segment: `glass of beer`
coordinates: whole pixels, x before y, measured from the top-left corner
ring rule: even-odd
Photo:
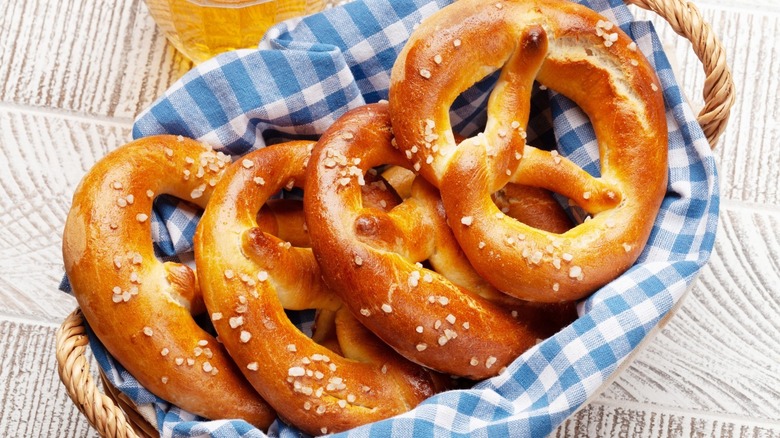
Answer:
[[[170,42],[182,53],[197,64],[220,53],[234,49],[256,47],[268,28],[283,20],[320,11],[324,5],[324,0],[145,0],[151,14]]]

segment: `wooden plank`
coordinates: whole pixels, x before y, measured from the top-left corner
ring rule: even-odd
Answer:
[[[55,355],[55,327],[38,325],[15,321],[0,320],[0,348],[4,353],[0,359],[0,436],[11,437],[53,436],[96,437],[97,433],[89,425],[86,418],[82,416],[68,396],[58,376]]]
[[[704,412],[669,410],[631,402],[609,403],[595,402],[566,420],[551,436],[556,438],[571,437],[620,437],[643,438],[702,437],[776,438],[780,436],[780,422],[761,422],[749,417],[743,418],[732,416],[716,416]]]
[[[51,114],[32,113],[17,108],[0,108],[0,186],[0,280],[0,300],[3,304],[0,313],[58,322],[75,307],[75,301],[57,290],[63,274],[61,250],[61,235],[74,190],[88,168],[108,151],[130,139],[129,125],[89,120],[77,117],[66,118]]]
[[[700,8],[706,8],[711,7],[739,12],[752,11],[760,11],[763,13],[769,13],[780,14],[780,4],[775,0],[693,0],[694,4]]]
[[[191,68],[191,63],[169,46],[159,33],[142,0],[137,0],[108,3],[95,0],[69,0],[53,2],[44,0],[0,2],[0,81],[0,101],[100,116],[110,116],[128,121],[160,95],[172,81]]]
[[[656,337],[640,351],[629,367],[598,397],[557,432],[585,429],[585,437],[594,432],[589,422],[596,421],[609,431],[629,424],[641,432],[637,435],[690,436],[687,430],[674,435],[653,428],[658,421],[702,421],[708,435],[719,436],[725,426],[741,431],[736,436],[775,436],[780,433],[780,318],[780,297],[776,292],[780,277],[777,265],[780,258],[780,212],[748,211],[741,209],[726,209],[720,219],[720,232],[712,258],[679,311]],[[764,425],[756,429],[742,430],[751,420]],[[755,236],[751,245],[743,245],[749,235]],[[731,415],[740,418],[739,422],[731,421]],[[632,409],[623,409],[626,403],[632,404]],[[670,418],[664,417],[658,412],[666,412]]]
[[[756,0],[728,4],[719,0],[697,2],[705,18],[720,35],[726,48],[740,93],[728,128],[715,152],[722,178],[723,210],[713,257],[679,311],[664,330],[639,353],[635,361],[584,411],[600,412],[605,404],[639,403],[634,410],[609,409],[608,415],[612,423],[643,424],[638,414],[664,409],[684,418],[690,418],[688,411],[741,415],[746,421],[763,419],[780,420],[780,323],[780,297],[777,293],[780,252],[778,187],[766,182],[780,180],[780,162],[774,149],[780,134],[777,110],[779,54],[777,39],[761,37],[780,34],[780,5]],[[701,106],[700,90],[703,85],[704,75],[687,42],[677,36],[659,17],[639,11],[638,18],[651,18],[678,65],[687,66],[678,71],[678,79],[695,105]],[[740,435],[754,436],[740,428]],[[759,437],[764,435],[764,429],[756,429]],[[712,428],[713,436],[723,433]],[[572,424],[586,420],[582,416]],[[780,428],[772,422],[772,431]],[[754,33],[744,29],[761,29]]]
[[[780,149],[776,147],[780,140],[780,106],[778,102],[780,91],[780,3],[767,0],[747,0],[736,3],[717,0],[694,2],[723,44],[732,73],[737,95],[728,126],[715,150],[721,178],[722,194],[724,198],[759,205],[780,207],[780,186],[775,182],[780,181]],[[640,11],[635,14],[640,19],[651,19],[664,43],[671,49],[667,51],[683,68],[679,69],[677,78],[696,111],[703,106],[702,92],[705,76],[687,40],[676,35],[668,24],[655,14]]]

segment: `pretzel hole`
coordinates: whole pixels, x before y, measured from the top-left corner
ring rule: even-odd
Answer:
[[[487,101],[494,89],[500,74],[500,69],[489,74],[459,94],[452,103],[449,109],[449,118],[456,143],[460,143],[464,139],[484,133],[487,120]],[[527,135],[526,139],[527,143],[535,145],[541,149],[550,150],[556,148],[556,141],[553,129],[553,120],[550,108],[550,94],[547,87],[534,80],[530,101],[530,115],[525,130]]]
[[[258,227],[249,230],[244,233],[244,252],[255,260],[265,260],[263,266],[266,271],[273,271],[282,254],[287,251],[285,247],[278,244],[290,243]],[[283,284],[276,284],[272,287],[277,290],[285,314],[292,324],[302,333],[308,337],[312,338],[318,343],[322,343],[313,337],[317,329],[319,309],[313,308],[302,308],[311,303],[303,303],[298,300],[289,301],[285,296],[294,296],[298,294],[295,290],[285,291]],[[319,339],[327,339],[328,328],[330,323],[326,319],[319,322],[319,328],[322,332]],[[246,293],[251,295],[259,280],[251,278],[251,282],[242,286],[247,288]],[[294,209],[294,205],[300,203],[297,201],[284,207],[291,209],[293,214],[297,213]],[[299,310],[288,309],[289,303],[293,303]],[[273,281],[273,277],[269,275],[265,281]],[[332,348],[325,342],[321,344],[330,349]],[[283,204],[288,202],[284,199]]]
[[[215,338],[218,338],[218,336],[208,313],[204,311],[200,313],[192,315],[195,322],[200,328]]]
[[[203,209],[191,202],[168,194],[162,194],[154,197],[151,218],[151,237],[154,248],[154,253],[161,262],[170,261],[180,261],[194,268],[190,254],[194,251],[191,243],[194,235],[195,225],[202,215]],[[192,224],[181,230],[179,224],[182,223]],[[178,259],[176,254],[184,254],[183,260]],[[172,226],[167,226],[170,221]]]
[[[215,331],[206,313],[206,309],[196,279],[194,260],[190,243],[194,233],[194,226],[185,228],[182,238],[173,238],[181,233],[177,224],[185,220],[196,224],[204,211],[201,207],[193,203],[172,195],[164,194],[156,196],[150,192],[152,201],[151,217],[145,219],[151,222],[151,228],[150,238],[154,256],[159,263],[164,265],[167,281],[170,287],[159,293],[166,293],[171,300],[178,303],[189,311],[200,328],[215,336]],[[128,263],[133,264],[137,261],[134,256]],[[168,229],[168,222],[176,223]]]
[[[500,75],[500,69],[490,73],[457,95],[449,107],[449,119],[456,142],[459,143],[465,138],[472,137],[484,132],[484,129],[487,122],[487,102]]]

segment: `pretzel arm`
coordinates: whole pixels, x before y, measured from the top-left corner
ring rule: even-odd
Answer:
[[[421,214],[420,205],[412,199],[395,207],[387,213],[371,209],[365,209],[355,218],[355,229],[357,238],[368,245],[401,255],[412,263],[424,261],[433,250],[434,241],[429,238],[434,231],[433,223],[427,217]],[[401,240],[397,236],[407,236],[409,240]]]
[[[279,238],[295,247],[310,247],[310,240],[305,223],[302,207],[302,201],[293,199],[274,199],[269,201],[261,208],[256,217],[256,221],[259,228],[266,232]]]
[[[520,166],[516,172],[512,175],[511,182],[524,185],[544,188],[567,197],[588,212],[594,214],[614,208],[621,203],[621,193],[619,188],[599,178],[595,178],[565,157],[560,156],[557,152],[551,152],[538,149],[531,146],[526,146]]]
[[[257,272],[255,278],[247,277],[249,287],[260,281],[271,281],[283,308],[291,310],[320,309],[336,310],[341,307],[341,300],[327,288],[321,280],[321,271],[312,254],[311,249],[294,247],[288,242],[280,239],[257,228],[251,228],[242,234],[241,244],[242,252],[248,259],[243,272]]]

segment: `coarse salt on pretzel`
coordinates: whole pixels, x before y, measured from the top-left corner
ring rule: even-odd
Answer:
[[[492,195],[493,200],[501,212],[530,226],[546,230],[555,233],[564,233],[574,226],[572,220],[560,204],[549,191],[541,188],[510,183]],[[403,198],[410,197],[411,187],[416,177],[414,172],[400,166],[391,166],[382,172],[382,176],[396,191]]]
[[[319,268],[310,248],[296,247],[267,232],[290,225],[278,223],[285,219],[302,227],[297,215],[287,207],[266,212],[261,215],[262,229],[256,221],[257,213],[270,197],[284,186],[303,185],[312,142],[293,142],[267,147],[244,156],[226,171],[223,181],[217,186],[198,226],[196,234],[196,261],[205,301],[221,340],[251,383],[286,421],[311,434],[338,432],[405,412],[436,392],[437,384],[430,372],[402,358],[365,329],[343,308],[340,300],[322,282]],[[295,327],[284,310],[318,309],[335,315],[336,352],[316,343]],[[305,233],[291,233],[299,236],[305,241]],[[393,201],[388,197],[377,203]],[[268,215],[281,216],[271,220]]]
[[[545,303],[580,299],[621,274],[635,262],[647,241],[667,186],[667,131],[660,85],[649,63],[626,34],[592,10],[567,1],[551,0],[484,1],[462,0],[435,13],[420,25],[401,52],[391,74],[390,99],[393,128],[398,145],[423,176],[439,188],[455,235],[477,271],[500,290],[519,298]],[[555,151],[548,152],[525,145],[525,129],[533,80],[574,100],[591,119],[600,150],[601,175],[595,178]],[[545,188],[565,196],[591,214],[590,220],[562,233],[549,233],[507,218],[489,197],[509,182]],[[488,120],[484,132],[456,145],[449,121],[449,108],[456,97],[481,78],[501,68],[501,73],[487,105]]]
[[[542,330],[516,317],[520,314],[509,306],[497,304],[464,290],[438,273],[423,266],[426,261],[447,270],[448,260],[439,260],[441,244],[448,238],[454,242],[441,214],[436,190],[422,179],[411,187],[413,195],[389,211],[364,205],[360,195],[363,175],[374,167],[385,164],[408,165],[402,154],[392,147],[387,105],[375,104],[358,108],[345,114],[324,133],[314,150],[304,192],[306,219],[312,239],[312,248],[319,261],[325,281],[338,292],[358,320],[404,356],[415,362],[448,374],[480,379],[495,375],[525,350],[536,343]]]
[[[431,263],[439,273],[468,292],[479,295],[491,301],[512,306],[527,319],[534,312],[540,321],[552,319],[562,321],[573,315],[572,303],[561,306],[540,306],[520,300],[500,292],[484,279],[476,273],[455,239],[450,237],[450,233],[442,233],[441,237],[437,239],[435,252],[431,256]],[[496,204],[503,213],[528,225],[551,232],[560,233],[567,231],[573,226],[572,220],[551,193],[544,189],[510,183],[492,196]],[[380,174],[403,199],[411,197],[413,188],[420,177],[410,170],[399,166],[390,166]],[[442,223],[448,222],[439,197],[424,197],[420,198],[429,204],[427,210],[437,213]],[[565,324],[549,324],[552,330],[562,328]],[[417,196],[428,193],[417,188],[416,192]],[[559,315],[562,308],[564,316],[560,319],[553,315]]]
[[[197,325],[192,315],[204,311],[195,273],[185,265],[157,260],[151,238],[151,213],[153,200],[160,194],[169,194],[203,207],[230,159],[193,140],[172,136],[155,136],[136,140],[111,152],[93,166],[83,179],[75,192],[63,235],[63,254],[67,275],[78,303],[91,328],[110,353],[149,391],[189,412],[211,419],[239,418],[266,430],[275,417],[274,412],[248,384],[218,341]]]

